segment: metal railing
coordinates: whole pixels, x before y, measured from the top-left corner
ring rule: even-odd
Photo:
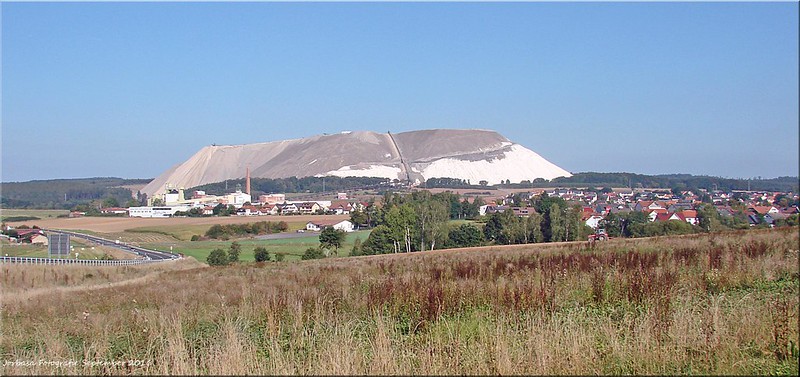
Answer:
[[[30,264],[45,265],[68,264],[102,266],[113,266],[136,265],[163,262],[163,260],[137,259],[117,260],[101,260],[79,259],[68,259],[46,258],[14,257],[0,257],[0,263],[7,263]]]

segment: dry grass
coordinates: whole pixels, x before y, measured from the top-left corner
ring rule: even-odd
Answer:
[[[2,374],[765,374],[797,374],[798,306],[798,234],[796,229],[601,244],[593,250],[584,245],[530,245],[478,251],[436,252],[213,268],[165,270],[110,288],[80,289],[38,295],[31,299],[3,301],[1,348],[4,361],[76,361],[77,365],[4,365]],[[3,289],[24,289],[39,272],[6,271]],[[87,361],[118,361],[135,360],[127,365],[82,364]],[[73,279],[87,272],[57,270]],[[64,280],[63,276],[41,286]]]

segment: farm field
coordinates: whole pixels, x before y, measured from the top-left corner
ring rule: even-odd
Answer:
[[[52,266],[2,266],[3,291],[19,293],[4,298],[2,314],[3,334],[0,344],[3,360],[21,361],[0,366],[2,374],[516,374],[649,374],[672,375],[707,374],[798,375],[798,299],[800,288],[798,228],[750,231],[681,237],[607,241],[590,248],[585,242],[508,246],[277,263],[246,263],[225,267],[203,267],[191,258],[157,265],[99,270],[62,269]],[[37,360],[63,361],[39,364]]]
[[[7,218],[20,217],[37,217],[41,219],[54,219],[61,215],[66,215],[70,212],[67,210],[46,210],[24,209],[10,209],[2,208],[0,211],[0,221]],[[31,221],[39,221],[37,220],[28,220]]]
[[[140,228],[148,228],[155,229],[167,227],[186,227],[195,230],[192,226],[210,226],[216,224],[234,224],[267,221],[277,222],[282,221],[292,224],[304,224],[314,219],[341,220],[349,219],[349,215],[298,215],[296,216],[241,216],[219,217],[153,218],[107,217],[54,218],[19,222],[9,222],[9,225],[16,226],[24,224],[31,225],[37,225],[42,228],[48,228],[70,230],[86,230],[101,233],[123,232],[129,229]]]

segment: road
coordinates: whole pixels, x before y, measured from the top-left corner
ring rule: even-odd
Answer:
[[[68,234],[71,237],[81,238],[100,245],[116,248],[123,251],[136,254],[148,260],[161,261],[179,259],[180,255],[146,249],[135,246],[90,235],[61,230],[47,229],[42,229],[47,232],[52,233]]]

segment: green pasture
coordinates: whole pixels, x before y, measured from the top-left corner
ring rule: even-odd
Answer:
[[[242,245],[241,261],[254,261],[254,248],[261,246],[266,248],[274,260],[274,255],[283,253],[285,260],[299,260],[307,248],[319,246],[318,232],[304,237],[286,239],[262,240],[252,238],[235,240]],[[143,243],[139,245],[153,250],[181,253],[187,256],[191,256],[198,260],[204,262],[212,250],[219,248],[228,250],[233,240],[226,241],[211,240],[207,241],[184,241]],[[344,245],[339,251],[339,256],[347,256],[357,238],[364,242],[372,230],[364,230],[347,233]]]
[[[175,225],[163,226],[141,227],[126,229],[125,232],[132,233],[138,233],[142,234],[147,233],[160,234],[173,237],[182,241],[190,241],[193,235],[198,235],[203,236],[206,232],[213,224],[198,224],[196,225]],[[300,229],[305,229],[306,222],[296,221],[291,221],[291,216],[286,220],[279,220],[287,222],[288,226],[288,231],[293,232]]]

